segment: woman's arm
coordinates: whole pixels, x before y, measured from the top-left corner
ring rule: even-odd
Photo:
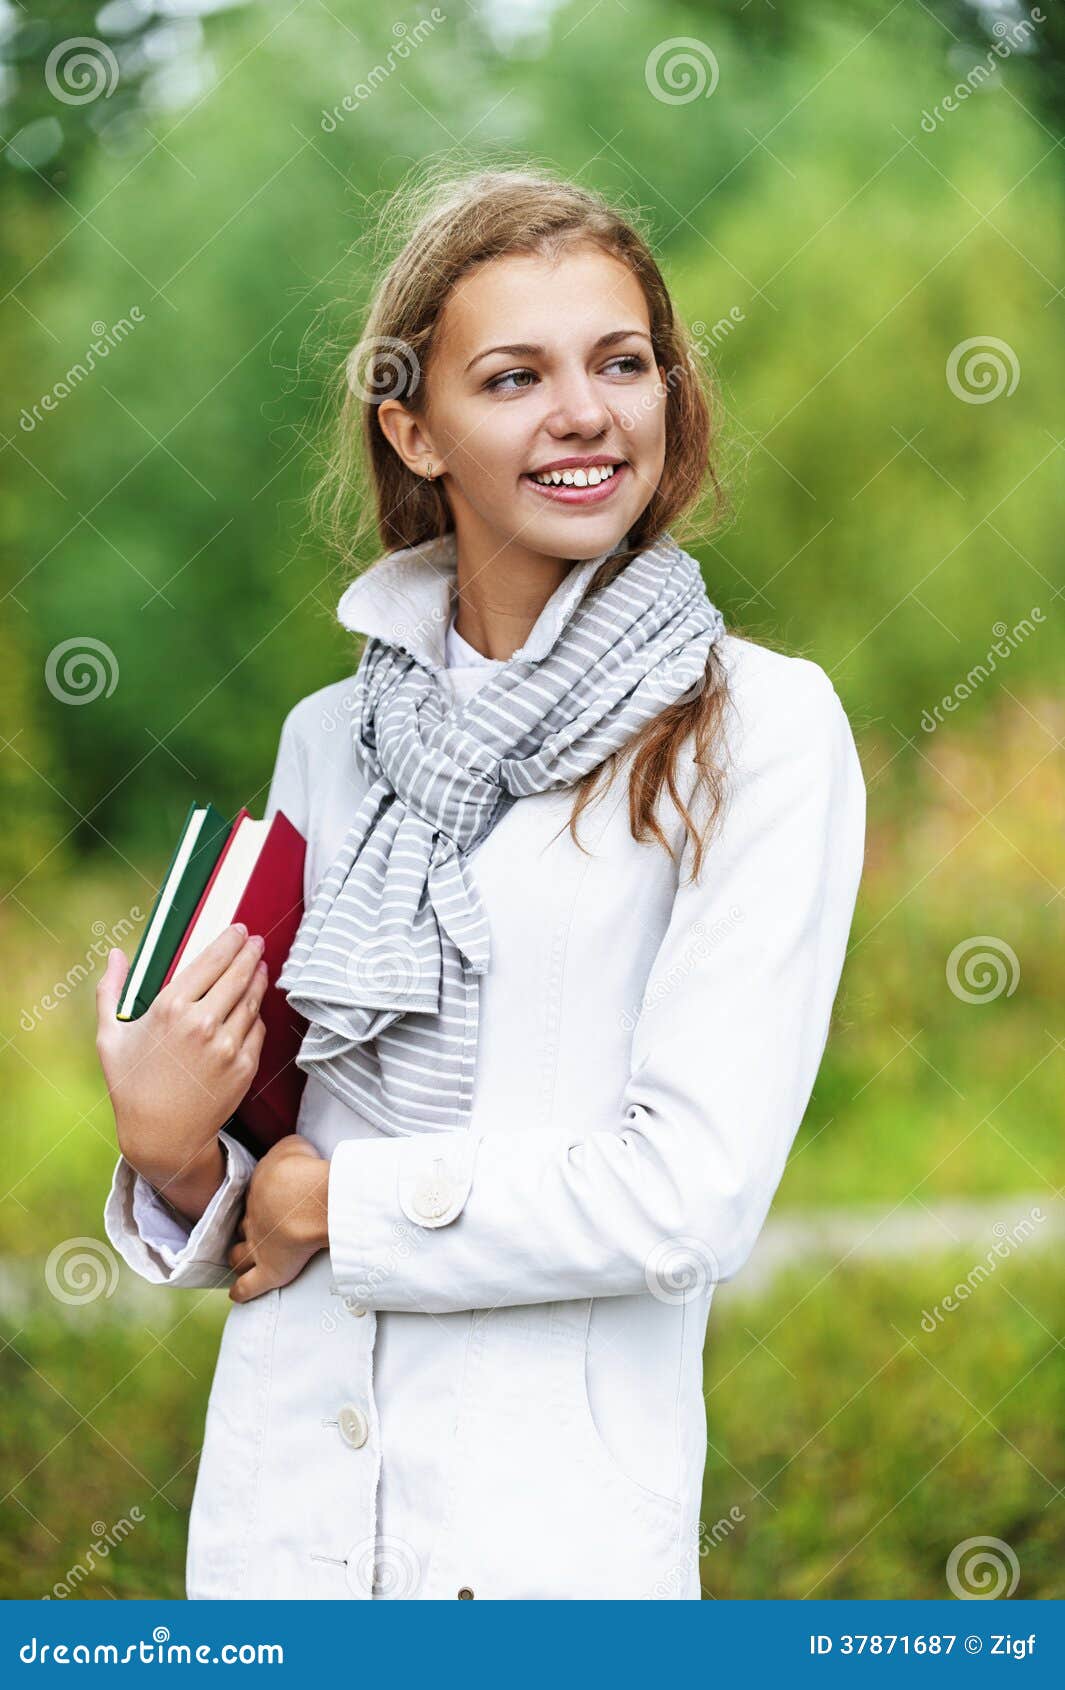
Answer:
[[[327,1241],[337,1290],[374,1309],[439,1312],[654,1290],[667,1297],[686,1279],[730,1279],[746,1261],[761,1228],[806,1108],[821,1060],[847,944],[864,856],[865,787],[850,725],[828,676],[815,664],[797,661],[791,679],[755,717],[731,774],[729,810],[705,857],[699,885],[681,884],[650,976],[634,1038],[620,1131],[587,1131],[579,1119],[545,1130],[432,1133],[397,1139],[343,1141],[334,1151],[328,1175]]]
[[[106,1236],[134,1271],[150,1282],[184,1288],[230,1285],[235,1275],[226,1260],[249,1181],[257,1163],[249,1151],[224,1129],[218,1135],[221,1158],[218,1169],[219,1182],[213,1193],[202,1190],[191,1207],[207,1202],[198,1218],[166,1201],[159,1191],[121,1154],[118,1159],[103,1213]],[[309,826],[304,749],[289,712],[282,726],[264,817],[270,819],[280,807],[304,836]]]

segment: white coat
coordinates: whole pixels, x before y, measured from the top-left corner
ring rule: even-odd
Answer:
[[[731,676],[729,807],[694,886],[658,843],[636,844],[629,830],[624,758],[607,796],[584,811],[576,847],[567,828],[572,791],[519,799],[469,858],[491,930],[491,967],[482,981],[476,1081],[469,1131],[385,1136],[309,1077],[297,1128],[329,1160],[328,1247],[290,1284],[229,1309],[210,1397],[189,1529],[186,1581],[189,1598],[699,1598],[699,1506],[707,1447],[702,1352],[714,1282],[737,1274],[758,1236],[813,1089],[842,967],[863,862],[866,789],[848,720],[829,678],[818,665],[727,635],[719,648]],[[265,815],[281,807],[307,838],[305,899],[338,852],[365,790],[350,749],[350,677],[304,697],[285,718]],[[254,1161],[226,1132],[227,1177],[195,1227],[175,1215],[120,1156],[105,1209],[107,1235],[138,1275],[174,1287],[229,1286],[225,1257]],[[445,669],[453,571],[411,555],[383,560],[346,590],[337,611],[345,626],[399,641],[468,693],[492,668]],[[592,566],[579,565],[551,597],[521,652],[544,656],[582,594]],[[675,847],[684,829],[668,796],[658,813]],[[695,769],[686,746],[680,790],[693,792]]]

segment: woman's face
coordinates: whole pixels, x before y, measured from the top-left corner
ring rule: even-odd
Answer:
[[[647,506],[661,478],[664,463],[666,399],[663,373],[654,361],[647,307],[641,286],[628,267],[592,246],[580,245],[556,259],[516,254],[485,263],[457,284],[446,302],[433,351],[425,412],[405,444],[420,446],[407,459],[418,474],[429,457],[442,474],[460,544],[498,551],[515,545],[552,558],[582,560],[604,553],[624,537]]]

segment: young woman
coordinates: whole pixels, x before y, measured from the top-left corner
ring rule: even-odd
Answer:
[[[847,716],[823,668],[726,633],[696,564],[669,532],[712,474],[709,401],[654,258],[633,226],[586,190],[530,172],[488,172],[450,184],[422,211],[378,289],[342,413],[333,513],[342,524],[350,442],[360,416],[386,555],[343,592],[338,619],[367,639],[356,674],[308,695],[286,715],[265,814],[282,808],[307,839],[305,915],[279,984],[308,1020],[298,1132],[256,1162],[227,1130],[259,1060],[264,979],[254,936],[227,931],[133,1024],[113,1020],[127,962],[113,950],[100,993],[100,1049],[122,1148],[106,1210],[107,1235],[138,1274],[175,1287],[228,1286],[230,1298],[191,1513],[186,1584],[190,1598],[698,1598],[700,1500],[706,1444],[701,1358],[713,1286],[738,1272],[758,1236],[812,1089],[828,1030],[863,862],[865,788]]]

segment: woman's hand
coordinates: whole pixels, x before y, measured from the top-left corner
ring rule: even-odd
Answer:
[[[130,968],[122,950],[112,949],[97,989],[98,1028],[96,1046],[114,1110],[119,1148],[130,1163],[178,1209],[197,1220],[224,1172],[224,1155],[217,1135],[247,1093],[257,1071],[265,1030],[259,1010],[268,983],[260,938],[231,925],[162,989],[144,1014],[130,1022],[119,1022],[114,1015]]]
[[[227,1261],[239,1276],[229,1291],[230,1301],[243,1302],[293,1281],[314,1253],[328,1247],[327,1202],[329,1164],[304,1137],[289,1135],[274,1145],[259,1161],[249,1184],[244,1215],[237,1229],[237,1241],[227,1253]]]

